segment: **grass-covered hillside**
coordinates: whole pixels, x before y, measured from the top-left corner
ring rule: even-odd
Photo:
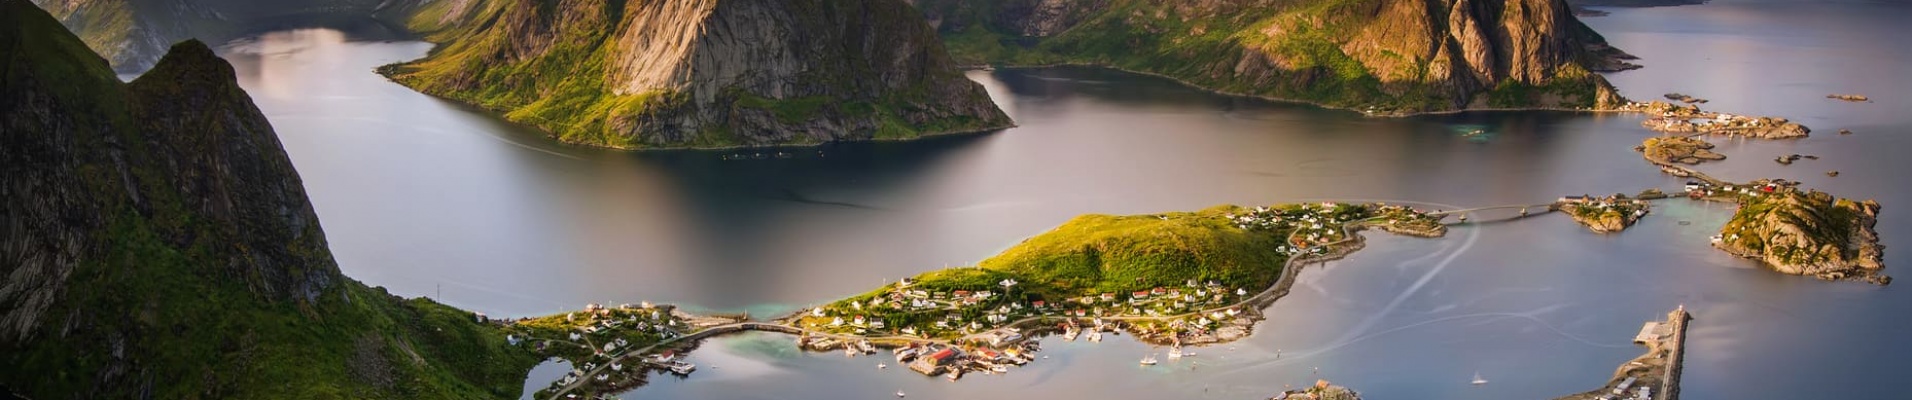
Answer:
[[[1764,185],[1743,185],[1726,191],[1740,191],[1741,207],[1722,229],[1716,240],[1716,246],[1738,255],[1759,259],[1781,272],[1830,278],[1868,278],[1883,269],[1881,249],[1874,228],[1880,206],[1875,202],[1838,198],[1822,192],[1803,192],[1783,187],[1768,191]]]
[[[416,5],[406,25],[442,45],[430,57],[381,69],[396,81],[426,93],[466,102],[501,113],[507,119],[544,129],[565,142],[620,148],[716,147],[809,144],[841,140],[906,139],[935,134],[1007,128],[1010,122],[981,88],[958,71],[921,15],[900,0],[707,1],[672,0],[648,2],[470,1],[433,0]]]
[[[1033,316],[1165,316],[1233,305],[1274,285],[1290,257],[1321,252],[1350,238],[1344,229],[1353,222],[1414,225],[1433,218],[1400,206],[1325,203],[1253,208],[1222,206],[1199,211],[1127,216],[1089,215],[1077,217],[1052,230],[1026,240],[974,266],[933,271],[809,311],[796,322],[806,328],[874,335],[896,334],[946,338],[985,331]]]
[[[1615,106],[1623,102],[1604,79],[1589,70],[1620,67],[1611,57],[1622,54],[1605,46],[1603,39],[1575,19],[1561,0],[1522,0],[1502,2],[1433,0],[1166,1],[1118,0],[1039,2],[1032,0],[925,0],[917,2],[938,26],[955,59],[966,64],[1036,65],[1063,63],[1099,65],[1169,76],[1197,86],[1233,93],[1281,98],[1381,113],[1400,113],[1489,108],[1594,108]]]
[[[516,398],[525,372],[539,360],[531,352],[507,345],[501,327],[477,322],[474,314],[424,300],[399,298],[341,275],[296,173],[268,123],[236,83],[232,68],[199,41],[179,43],[150,71],[131,83],[121,83],[106,62],[45,12],[22,0],[0,1],[0,147],[0,233],[0,302],[0,386],[33,399],[162,398]]]

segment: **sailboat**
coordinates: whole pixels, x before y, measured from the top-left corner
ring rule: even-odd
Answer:
[[[1480,374],[1477,371],[1470,383],[1477,386],[1486,384],[1488,381],[1482,378]]]
[[[1157,365],[1157,359],[1151,354],[1146,356],[1140,360],[1140,365],[1147,366]]]

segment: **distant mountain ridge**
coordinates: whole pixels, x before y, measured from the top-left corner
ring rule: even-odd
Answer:
[[[1011,65],[1090,64],[1163,75],[1217,91],[1310,102],[1329,106],[1395,114],[1493,108],[1608,108],[1625,102],[1605,80],[1592,72],[1627,69],[1626,54],[1607,46],[1604,39],[1576,19],[1564,0],[916,0],[937,28],[959,62]]]
[[[28,398],[497,398],[517,396],[525,372],[539,360],[528,352],[508,345],[497,328],[474,320],[475,315],[426,300],[401,299],[343,276],[327,247],[326,239],[297,174],[268,122],[238,85],[232,68],[198,40],[176,44],[153,68],[131,83],[122,83],[107,63],[44,11],[23,0],[0,0],[0,233],[0,295],[0,385]]]
[[[138,72],[151,68],[173,43],[193,39],[218,43],[280,21],[332,17],[372,17],[393,3],[413,0],[68,0],[32,0],[40,7],[47,10],[83,39],[88,46],[106,58],[118,72]]]

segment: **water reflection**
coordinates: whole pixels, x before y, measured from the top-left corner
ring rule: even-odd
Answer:
[[[1481,113],[1405,119],[1374,119],[1300,106],[1210,95],[1159,79],[1088,69],[972,71],[1021,126],[1006,131],[899,143],[837,144],[736,161],[723,151],[619,153],[559,145],[534,132],[384,81],[372,67],[422,56],[428,43],[356,40],[352,31],[304,30],[272,33],[224,48],[246,87],[274,124],[302,175],[343,268],[357,279],[497,315],[538,314],[595,302],[675,301],[698,307],[769,314],[866,290],[882,280],[979,260],[1081,213],[1138,213],[1314,199],[1420,202],[1448,208],[1531,203],[1567,194],[1628,192],[1680,184],[1643,164],[1630,148],[1647,136],[1636,117],[1537,113]],[[1721,206],[1672,203],[1624,235],[1595,235],[1561,217],[1461,228],[1445,240],[1375,237],[1371,247],[1343,262],[1303,273],[1295,294],[1267,311],[1272,318],[1253,339],[1203,353],[1184,368],[1136,369],[1145,347],[1119,340],[1101,344],[1051,343],[1048,359],[1007,375],[950,383],[872,367],[873,360],[789,353],[787,337],[769,335],[722,338],[694,354],[717,366],[684,380],[662,379],[636,396],[667,398],[833,398],[886,396],[902,387],[914,397],[1091,398],[1253,398],[1322,376],[1377,398],[1544,398],[1591,388],[1636,351],[1623,342],[1641,322],[1683,302],[1696,311],[1686,376],[1689,398],[1759,398],[1768,393],[1826,393],[1828,397],[1892,398],[1882,383],[1911,366],[1912,345],[1892,340],[1912,333],[1912,321],[1888,317],[1912,311],[1912,299],[1895,289],[1826,283],[1774,274],[1706,247],[1705,239],[1732,211]],[[1891,74],[1912,63],[1912,50],[1817,30],[1829,19],[1881,38],[1904,36],[1907,28],[1879,15],[1904,6],[1838,3],[1827,7],[1726,1],[1707,6],[1616,11],[1590,22],[1650,67],[1613,76],[1626,93],[1643,98],[1674,89],[1710,98],[1715,109],[1789,116],[1825,133],[1845,126],[1861,133],[1785,142],[1720,142],[1730,159],[1703,169],[1730,178],[1783,177],[1851,196],[1912,205],[1900,175],[1912,168],[1912,117],[1891,93],[1912,92],[1912,84]],[[1912,214],[1887,211],[1880,225],[1888,246],[1902,245]],[[1827,156],[1811,166],[1780,167],[1763,160],[1791,152]],[[1855,91],[1874,90],[1875,104],[1823,102],[1824,93]],[[1832,73],[1768,55],[1832,62]],[[1749,72],[1693,75],[1687,72],[1729,64]],[[1495,383],[1480,388],[1466,383],[1476,369]],[[1455,134],[1462,127],[1493,132],[1484,140]]]

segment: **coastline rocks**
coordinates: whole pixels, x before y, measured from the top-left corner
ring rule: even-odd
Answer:
[[[1869,102],[1870,100],[1867,96],[1855,94],[1830,94],[1825,97],[1832,99],[1840,100],[1850,102]]]
[[[1883,267],[1883,246],[1879,244],[1875,227],[1880,206],[1877,202],[1840,199],[1823,192],[1800,192],[1789,188],[1775,192],[1742,196],[1742,206],[1714,239],[1714,246],[1735,255],[1759,260],[1781,273],[1808,275],[1830,280],[1859,280],[1882,284],[1890,280],[1879,273]]]
[[[1647,103],[1631,103],[1621,107],[1622,110],[1646,113],[1651,117],[1642,122],[1642,126],[1652,130],[1668,133],[1703,133],[1741,136],[1764,139],[1783,139],[1805,137],[1809,135],[1810,129],[1785,118],[1747,116],[1704,111],[1693,105],[1679,105],[1658,101]]]
[[[1650,206],[1645,200],[1629,199],[1619,195],[1604,198],[1578,197],[1567,198],[1556,204],[1556,208],[1564,212],[1580,223],[1596,233],[1613,233],[1622,231],[1632,225],[1649,212]]]
[[[1656,137],[1646,139],[1639,148],[1647,159],[1655,162],[1668,164],[1675,163],[1693,165],[1708,161],[1724,160],[1727,156],[1710,150],[1716,146],[1711,143],[1697,138],[1674,136],[1672,137]]]

